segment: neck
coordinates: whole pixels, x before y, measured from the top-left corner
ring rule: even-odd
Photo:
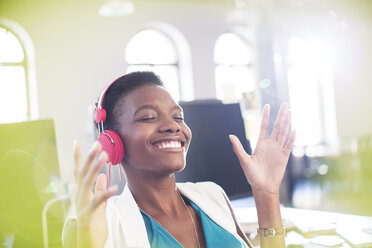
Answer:
[[[134,197],[136,202],[141,209],[151,215],[151,216],[164,215],[174,216],[180,214],[184,207],[178,192],[177,192],[174,174],[163,175],[155,174],[152,172],[145,172],[141,171],[140,173],[131,171],[129,168],[126,172],[128,186],[132,193]]]

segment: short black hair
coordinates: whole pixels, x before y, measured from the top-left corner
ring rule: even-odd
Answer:
[[[117,119],[122,113],[122,108],[115,108],[119,102],[121,105],[124,101],[120,101],[123,97],[132,91],[142,86],[147,85],[156,85],[164,87],[164,85],[160,78],[153,72],[149,71],[137,71],[125,75],[115,80],[110,86],[107,90],[104,96],[102,104],[102,108],[106,110],[106,119],[104,125],[105,130],[113,130],[117,131],[119,126]]]

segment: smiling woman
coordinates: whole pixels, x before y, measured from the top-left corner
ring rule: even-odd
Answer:
[[[138,168],[141,172],[146,171],[158,171],[160,174],[163,170],[166,177],[170,171],[179,170],[183,168],[185,164],[185,150],[187,150],[191,136],[190,130],[184,122],[181,108],[175,102],[168,92],[163,87],[156,85],[146,85],[132,91],[130,94],[123,98],[121,106],[125,106],[121,116],[117,118],[121,124],[118,128],[118,132],[125,144],[126,152],[123,162],[128,181],[133,173],[138,174]],[[184,146],[182,147],[172,147],[176,141]]]
[[[230,247],[251,247],[250,243],[242,231],[234,216],[230,203],[222,188],[212,182],[188,183],[176,183],[174,173],[183,169],[186,164],[186,155],[191,139],[191,132],[184,121],[182,108],[178,105],[155,74],[151,72],[135,72],[123,76],[114,81],[101,95],[97,103],[96,120],[100,136],[97,143],[92,148],[86,161],[82,163],[80,145],[75,143],[75,174],[78,187],[76,199],[77,216],[66,221],[63,238],[65,247]],[[250,157],[244,150],[236,136],[230,136],[234,150],[238,157],[246,177],[252,188],[256,203],[261,235],[261,247],[284,247],[284,239],[280,213],[278,192],[295,136],[293,131],[287,140],[290,123],[290,112],[287,108],[287,104],[282,104],[272,134],[267,138],[270,106],[265,106],[260,136],[255,152]],[[107,163],[120,163],[126,173],[127,184],[120,196],[113,196],[117,190],[115,186],[107,189],[105,176],[97,173]],[[95,190],[91,193],[96,177]],[[108,199],[106,209],[104,202]]]

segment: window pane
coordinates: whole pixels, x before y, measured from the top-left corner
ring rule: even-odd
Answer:
[[[216,64],[239,65],[249,65],[253,63],[253,52],[252,48],[245,43],[238,35],[231,33],[225,33],[220,36],[217,40],[215,46],[214,55],[214,59]]]
[[[293,111],[292,119],[293,123],[293,127],[297,130],[297,134],[295,145],[299,146],[316,145],[321,143],[329,145],[337,141],[337,128],[335,114],[334,100],[331,73],[331,56],[330,49],[324,41],[315,37],[308,39],[301,39],[297,37],[292,37],[288,44],[288,62],[290,66],[288,72],[288,81],[290,100]]]
[[[295,145],[300,146],[314,145],[322,142],[322,120],[320,92],[318,81],[317,77],[306,67],[298,66],[291,66],[288,71],[289,95],[292,113],[292,127],[297,131]]]
[[[148,29],[140,32],[137,34],[130,40],[126,49],[126,59],[129,64],[173,64],[177,63],[178,57],[173,43],[168,37],[157,31]]]
[[[27,97],[25,77],[25,72],[23,66],[4,66],[0,68],[0,122],[2,123],[7,122],[22,121],[27,119]]]
[[[20,43],[16,37],[10,32],[2,28],[0,28],[0,63],[3,62],[22,62],[24,58],[24,55],[22,47]]]
[[[255,90],[255,78],[253,69],[245,66],[229,66],[221,65],[216,67],[215,74],[216,85],[217,91],[217,98],[221,100],[232,101],[236,100],[241,99],[243,92],[251,92]]]
[[[157,66],[135,65],[130,65],[129,67],[128,65],[127,73],[128,73],[136,71],[152,71],[158,75],[163,82],[166,88],[170,93],[175,100],[178,102],[180,98],[179,93],[178,72],[178,68],[175,66]]]

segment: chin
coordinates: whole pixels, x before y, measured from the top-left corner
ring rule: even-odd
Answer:
[[[175,171],[175,172],[179,172],[184,170],[185,168],[185,164],[181,164],[183,165],[178,166]]]
[[[166,170],[168,174],[174,174],[174,173],[182,171],[185,167],[185,163],[183,162],[181,163],[174,163],[166,165],[165,168],[167,168]],[[164,166],[163,167],[164,169]]]

